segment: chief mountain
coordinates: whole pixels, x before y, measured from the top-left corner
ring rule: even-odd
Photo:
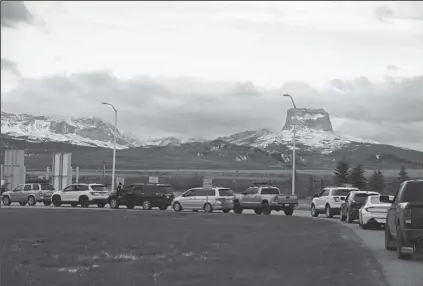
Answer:
[[[41,169],[51,165],[53,152],[72,152],[72,165],[87,169],[101,169],[104,161],[110,169],[112,159],[113,137],[116,133],[117,141],[117,169],[289,169],[292,165],[292,134],[295,126],[297,155],[296,162],[298,167],[304,169],[333,169],[338,159],[346,158],[351,164],[361,164],[368,169],[384,169],[401,167],[418,168],[423,167],[423,152],[337,135],[333,130],[329,114],[322,109],[288,109],[285,126],[278,132],[272,132],[266,129],[246,131],[210,140],[193,138],[184,141],[174,137],[161,138],[143,142],[131,134],[121,133],[112,125],[98,118],[76,118],[35,116],[24,114],[1,113],[1,160],[4,161],[3,151],[7,149],[24,149],[26,153],[25,164],[29,169]]]

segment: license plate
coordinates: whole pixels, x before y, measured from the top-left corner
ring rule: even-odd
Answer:
[[[285,207],[289,207],[291,205],[289,204],[284,204]]]

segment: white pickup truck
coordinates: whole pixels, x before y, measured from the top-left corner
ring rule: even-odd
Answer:
[[[279,211],[283,210],[285,214],[291,216],[298,205],[298,199],[296,195],[291,195],[281,194],[280,190],[276,187],[268,184],[264,184],[260,185],[257,185],[250,187],[240,194],[235,197],[234,202],[234,214],[241,214],[244,209],[253,209],[256,214],[261,214],[268,215],[273,211],[271,210]]]

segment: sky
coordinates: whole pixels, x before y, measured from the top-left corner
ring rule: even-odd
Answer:
[[[292,95],[298,108],[322,108],[329,112],[336,133],[406,147],[423,151],[423,2],[302,2],[228,2],[127,2],[49,1],[39,2],[1,1],[1,111],[39,115],[96,116],[112,122],[114,113],[109,107],[99,104],[104,101],[111,102],[119,111],[118,127],[123,131],[132,132],[142,139],[166,136],[212,138],[243,131],[264,128],[279,131],[284,124],[287,110],[292,107],[292,102],[281,94],[288,93]]]

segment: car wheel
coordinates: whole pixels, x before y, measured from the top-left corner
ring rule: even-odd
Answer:
[[[397,229],[396,246],[397,257],[402,260],[409,259],[412,257],[412,254],[408,253],[404,253],[400,250],[405,246],[404,243],[401,233],[401,231]]]
[[[11,204],[11,200],[10,200],[9,196],[4,196],[2,200],[2,201],[5,206],[9,206]]]
[[[46,206],[50,206],[51,204],[51,202],[44,202],[42,203]]]
[[[264,202],[263,205],[263,209],[262,214],[266,215],[270,215],[272,211],[270,205],[266,202]]]
[[[86,197],[84,196],[79,198],[79,202],[82,208],[88,208],[89,206],[89,199]]]
[[[292,216],[294,212],[294,209],[292,208],[287,208],[289,209],[284,209],[284,211],[285,215],[290,216]]]
[[[109,204],[112,209],[117,209],[119,208],[119,204],[117,199],[115,198],[114,198],[110,200]]]
[[[243,208],[239,202],[237,201],[235,202],[234,203],[233,210],[235,214],[242,214],[243,210]]]
[[[27,202],[29,206],[34,206],[36,205],[36,201],[34,196],[30,196],[29,195],[28,200]]]
[[[55,207],[60,207],[62,203],[61,202],[61,197],[58,195],[54,196],[53,195],[52,202]]]
[[[254,209],[255,214],[259,215],[262,214],[262,209]]]
[[[391,236],[388,224],[386,222],[385,227],[385,249],[388,250],[395,250],[395,242],[392,238],[392,236]]]
[[[144,210],[151,210],[152,208],[151,202],[149,200],[145,200],[144,202],[143,200],[142,207]]]
[[[182,207],[180,203],[179,202],[175,202],[172,207],[174,210],[174,211],[178,212],[182,211]]]
[[[209,213],[213,212],[213,208],[211,204],[210,203],[206,203],[203,208],[205,212]]]
[[[100,208],[104,208],[105,206],[105,204],[103,203],[99,204],[96,205]]]
[[[330,205],[326,205],[325,209],[325,213],[327,218],[333,218],[333,215]]]
[[[223,213],[229,213],[230,211],[230,209],[225,209],[221,211],[223,211]]]
[[[319,215],[319,214],[316,209],[314,203],[313,205],[312,203],[310,212],[312,217],[318,217]]]

